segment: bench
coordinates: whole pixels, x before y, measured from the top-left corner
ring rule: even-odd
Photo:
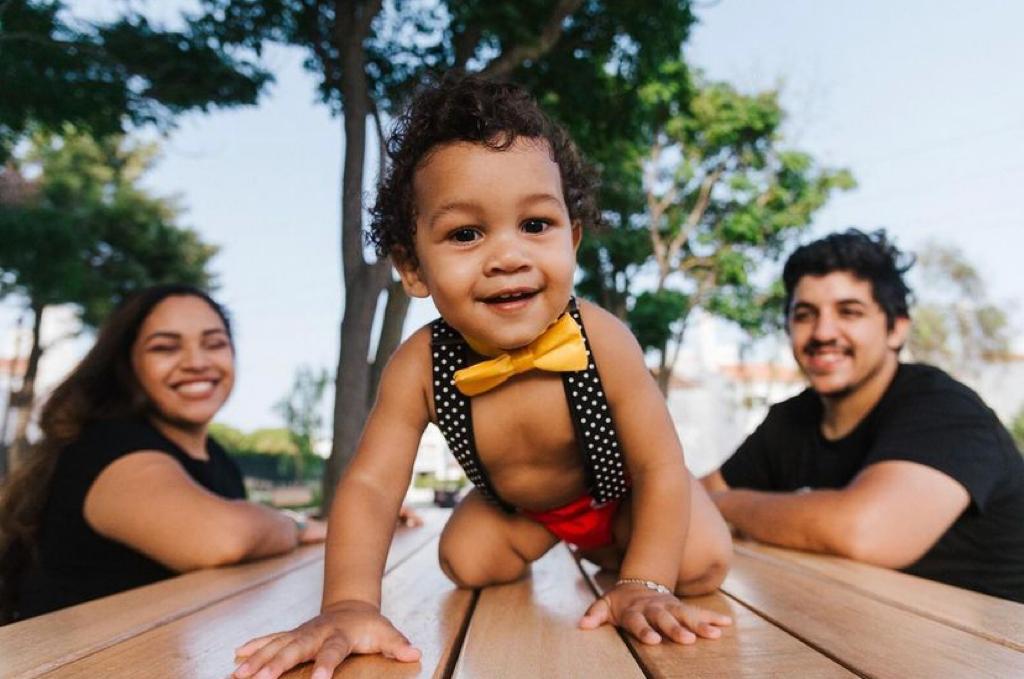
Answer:
[[[437,543],[447,512],[427,511],[425,527],[399,530],[388,558],[383,590],[383,610],[424,654],[420,663],[408,665],[373,656],[349,658],[335,675],[342,678],[477,677],[857,677],[1024,677],[1024,606],[895,572],[842,560],[739,541],[732,570],[720,592],[693,601],[733,616],[735,623],[718,641],[699,641],[693,646],[644,646],[606,626],[587,633],[576,628],[579,617],[601,591],[613,583],[612,577],[575,560],[567,548],[558,546],[536,564],[529,579],[475,592],[455,589],[437,567]],[[311,545],[284,556],[235,567],[197,572],[0,628],[0,677],[227,677],[234,667],[231,650],[249,638],[298,624],[317,612],[322,589],[323,547]],[[309,663],[287,674],[288,679],[309,678]]]

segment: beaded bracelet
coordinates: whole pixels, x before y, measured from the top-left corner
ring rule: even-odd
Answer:
[[[672,594],[672,591],[666,586],[654,581],[638,578],[622,578],[615,583],[615,587],[625,584],[637,584],[656,592],[663,594]]]

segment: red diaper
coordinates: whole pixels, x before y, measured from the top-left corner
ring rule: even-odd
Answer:
[[[560,508],[542,512],[532,512],[521,509],[522,514],[541,524],[561,540],[574,545],[583,550],[591,550],[610,545],[613,541],[612,530],[612,520],[623,498],[621,498],[598,505],[588,494]]]

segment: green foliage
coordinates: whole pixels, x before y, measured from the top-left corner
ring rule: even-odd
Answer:
[[[256,51],[273,42],[296,46],[307,50],[306,68],[317,77],[320,97],[335,113],[345,109],[342,82],[348,54],[339,49],[338,30],[348,30],[347,24],[367,18],[372,19],[363,49],[367,90],[377,112],[395,112],[424,77],[454,68],[483,70],[510,56],[515,60],[500,72],[528,84],[539,96],[567,102],[581,120],[598,108],[578,109],[590,90],[588,81],[649,69],[667,54],[676,55],[694,19],[687,0],[594,0],[569,3],[552,0],[522,0],[511,4],[480,0],[425,2],[396,1],[381,3],[379,10],[370,2],[337,3],[332,0],[200,0],[201,13],[191,24],[198,34],[209,36],[218,45]],[[598,126],[615,123],[616,115],[594,115]],[[549,42],[545,31],[552,31],[554,42]],[[561,19],[559,10],[569,10]]]
[[[285,428],[264,428],[246,432],[222,423],[214,423],[210,427],[210,435],[222,445],[239,466],[246,477],[281,483],[319,476],[322,472],[324,461],[318,457],[303,458],[290,432]]]
[[[631,226],[619,226],[614,228],[607,228],[597,232],[585,234],[576,256],[581,276],[576,286],[578,293],[591,299],[621,318],[626,318],[628,296],[619,291],[628,290],[630,280],[652,255],[651,240],[646,228]]]
[[[711,292],[704,306],[707,311],[714,315],[734,323],[752,338],[758,338],[782,329],[784,317],[785,291],[781,280],[776,280],[771,284],[763,288],[748,285],[724,287]]]
[[[583,137],[597,149],[584,148],[591,155],[605,159],[603,171],[616,179],[612,187],[629,186],[634,189],[614,191],[611,234],[599,236],[579,257],[583,272],[580,292],[601,301],[620,300],[619,315],[627,318],[645,347],[662,351],[682,337],[687,312],[695,306],[735,322],[754,335],[773,328],[781,296],[777,286],[767,288],[758,282],[763,263],[777,259],[795,236],[808,225],[833,192],[855,186],[850,172],[820,167],[808,154],[786,147],[780,129],[785,116],[774,91],[745,95],[726,83],[707,82],[674,56],[643,74],[644,80],[637,84],[633,116],[646,122],[633,128],[625,149],[621,139],[609,144],[597,137]],[[668,290],[689,301],[678,316],[668,312],[669,305],[652,303]]]
[[[54,304],[75,304],[85,325],[96,326],[125,295],[148,285],[163,282],[185,282],[208,288],[213,281],[207,267],[218,248],[202,242],[194,231],[175,225],[177,210],[171,201],[152,196],[138,185],[157,154],[153,145],[131,145],[121,136],[98,139],[65,125],[61,135],[37,132],[23,155],[0,172],[0,185],[18,186],[17,191],[0,192],[0,284],[0,296],[17,292],[37,311]]]
[[[1019,451],[1024,452],[1024,407],[1022,407],[1010,424],[1010,431],[1013,437]]]
[[[675,290],[664,289],[656,291],[646,291],[637,296],[634,304],[628,315],[628,321],[643,349],[660,349],[666,345],[672,335],[672,326],[685,318],[689,311],[690,300],[687,296]]]
[[[918,257],[919,296],[911,313],[913,320],[908,347],[915,360],[934,364],[960,375],[971,373],[987,361],[997,361],[1009,351],[1011,331],[1009,318],[1005,310],[989,300],[985,283],[980,273],[958,248],[933,242],[925,245]]]
[[[171,127],[175,116],[186,111],[254,103],[270,75],[186,22],[185,29],[176,32],[155,26],[130,9],[114,23],[86,23],[72,18],[61,0],[6,0],[0,4],[0,130],[0,163],[21,139],[33,129],[60,130],[66,122],[101,137],[124,131],[126,123],[138,125],[152,122],[164,128]]]
[[[291,390],[288,395],[275,405],[275,409],[284,419],[290,439],[296,451],[296,478],[303,478],[304,468],[316,458],[314,447],[323,427],[323,419],[321,407],[324,393],[332,381],[326,369],[315,371],[304,365],[297,370]]]
[[[248,433],[226,424],[214,422],[210,426],[210,434],[228,451],[234,453],[245,453],[257,455],[282,455],[293,456],[298,453],[298,449],[291,437],[290,432],[285,428],[261,428]]]

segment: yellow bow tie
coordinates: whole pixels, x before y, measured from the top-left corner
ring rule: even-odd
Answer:
[[[512,376],[535,368],[559,372],[584,370],[587,366],[588,360],[581,329],[567,312],[535,340],[525,347],[501,354],[490,360],[454,372],[455,386],[465,395],[474,396],[487,391],[503,383]],[[472,349],[484,355],[493,355],[497,353],[478,343],[467,339]]]

